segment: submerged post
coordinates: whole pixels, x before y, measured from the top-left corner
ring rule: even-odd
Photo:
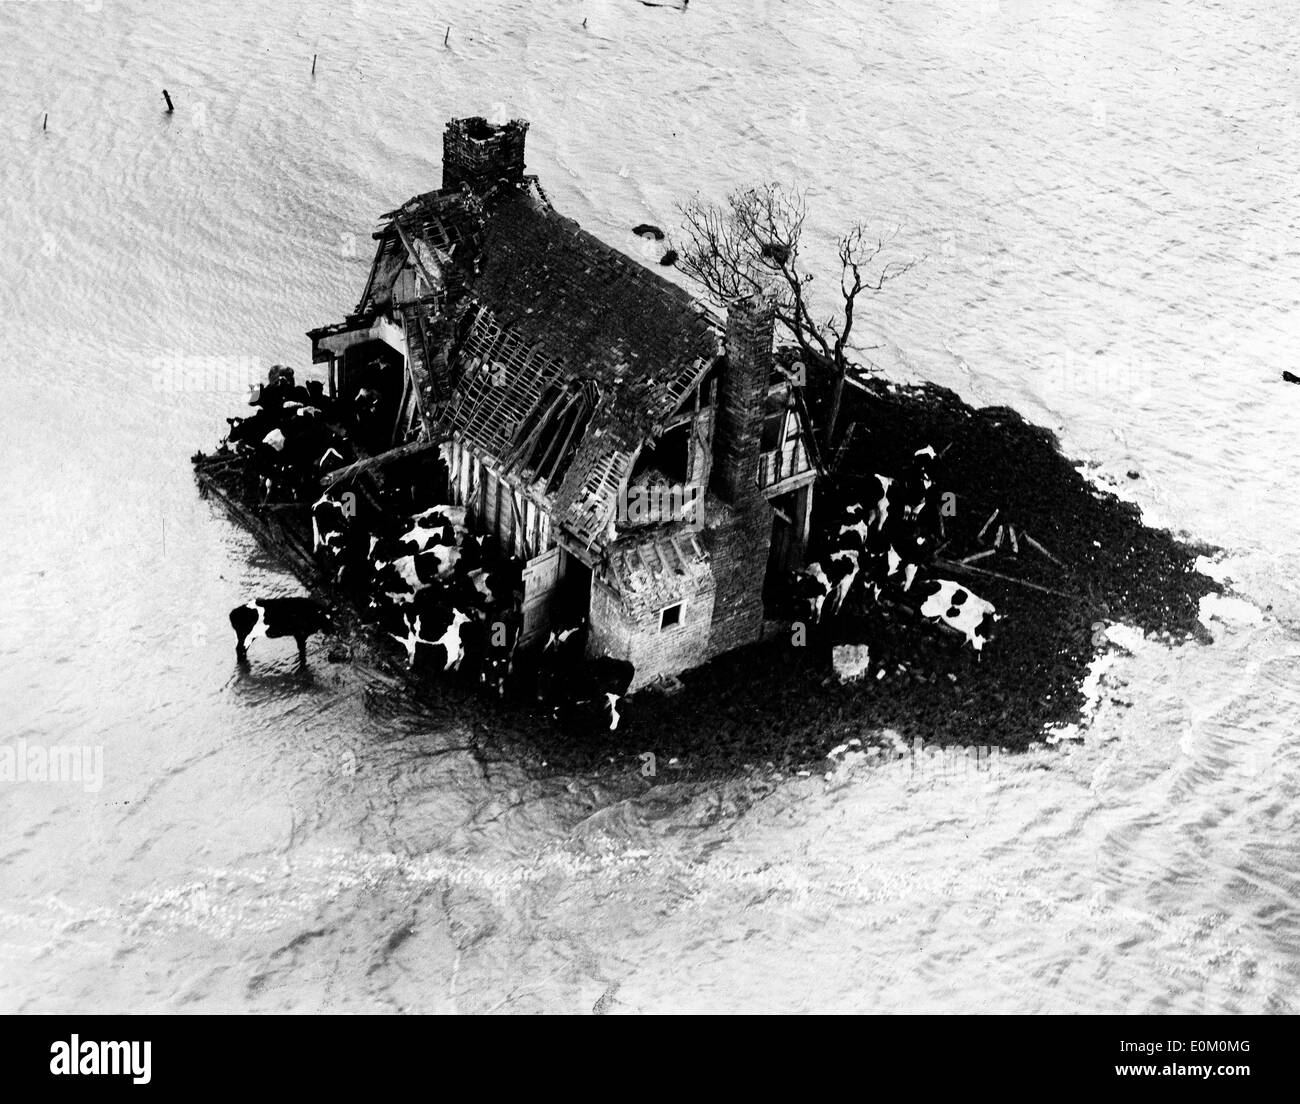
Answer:
[[[174,107],[170,96],[167,90],[163,88],[162,93],[167,106],[167,113],[172,114],[174,111]]]
[[[48,112],[46,112],[44,116],[42,129],[44,132],[47,128],[48,120]]]
[[[311,69],[311,75],[314,76],[316,65],[317,59],[317,55],[313,54],[312,64]]]

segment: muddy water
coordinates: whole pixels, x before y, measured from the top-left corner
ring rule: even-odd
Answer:
[[[247,3],[162,16],[136,0],[0,4],[0,166],[6,215],[0,256],[4,566],[0,576],[0,747],[100,749],[103,774],[77,782],[0,781],[0,1005],[9,1010],[588,1010],[742,1009],[1295,1011],[1298,967],[1300,591],[1293,579],[1299,390],[1277,382],[1295,352],[1300,285],[1289,144],[1298,49],[1285,4],[932,2],[692,4],[686,15],[622,0],[559,5],[485,3],[434,19],[423,6],[360,0],[299,14]],[[814,244],[860,217],[920,266],[872,303],[864,342],[891,373],[950,384],[971,401],[1012,404],[1121,481],[1154,520],[1221,545],[1242,605],[1223,608],[1209,648],[1138,642],[1112,666],[1084,742],[974,771],[914,758],[880,766],[850,751],[812,777],[744,779],[700,787],[530,777],[506,763],[486,770],[464,751],[469,721],[447,709],[366,708],[364,674],[312,650],[312,681],[294,677],[292,648],[263,647],[247,676],[237,671],[223,613],[246,595],[295,592],[294,583],[193,491],[187,455],[218,437],[250,371],[307,360],[303,331],[352,307],[364,279],[373,217],[436,183],[442,119],[480,111],[530,117],[529,158],[559,208],[630,252],[634,223],[674,224],[673,201],[771,177],[807,185]]]

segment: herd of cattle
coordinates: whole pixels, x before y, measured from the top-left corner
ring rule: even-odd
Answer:
[[[251,417],[227,419],[230,428],[226,441],[246,459],[248,473],[253,477],[259,502],[310,502],[319,491],[319,477],[350,462],[354,457],[345,433],[334,428],[339,420],[363,426],[373,410],[370,393],[362,390],[350,403],[337,402],[326,395],[319,380],[296,386],[291,368],[279,365],[271,367],[268,381],[249,405],[259,408]]]
[[[937,483],[940,460],[932,446],[917,450],[903,476],[896,478],[874,475],[867,482],[865,500],[845,506],[822,560],[809,564],[795,579],[794,592],[808,619],[819,624],[827,613],[836,617],[855,592],[872,605],[882,600],[916,606],[922,617],[958,631],[978,654],[992,637],[995,624],[1001,618],[992,605],[953,580],[925,577],[943,533],[943,499]]]
[[[228,441],[245,458],[267,502],[310,502],[313,550],[323,574],[350,597],[380,631],[403,646],[409,666],[459,672],[500,697],[516,674],[516,658],[522,625],[523,560],[508,557],[486,562],[483,538],[467,531],[465,508],[421,501],[419,487],[394,488],[380,510],[352,491],[330,489],[318,497],[322,477],[350,462],[346,435],[331,428],[349,415],[364,420],[368,408],[364,391],[350,403],[328,404],[318,384],[295,388],[290,371],[273,372],[252,418],[232,420]],[[634,667],[623,660],[585,657],[585,627],[580,624],[553,633],[526,668],[536,675],[536,696],[558,715],[575,710],[597,716],[612,731],[620,721],[618,705],[633,679]],[[326,609],[310,599],[259,599],[230,611],[240,660],[245,660],[249,640],[294,636],[303,659],[308,635],[333,629]]]
[[[319,383],[296,386],[290,369],[276,366],[254,402],[256,414],[232,421],[228,437],[262,502],[310,504],[313,550],[322,571],[386,635],[403,646],[409,666],[460,672],[500,697],[514,680],[522,624],[523,562],[516,558],[487,559],[482,538],[467,531],[465,508],[430,502],[416,486],[390,490],[381,508],[350,491],[331,489],[320,495],[322,477],[352,462],[349,426],[363,431],[379,406],[364,389],[344,402],[328,399]],[[803,616],[815,623],[838,616],[851,600],[871,606],[882,601],[915,607],[923,618],[953,629],[980,654],[1000,617],[993,606],[954,581],[932,577],[928,570],[943,534],[943,497],[938,488],[940,458],[929,446],[916,451],[902,477],[873,476],[862,499],[844,508],[823,556],[795,576],[793,591]],[[632,663],[607,657],[587,658],[584,624],[552,632],[543,647],[523,666],[536,681],[536,696],[557,715],[574,709],[594,715],[611,731],[620,723],[619,703],[635,675]],[[309,635],[334,629],[327,609],[309,598],[257,599],[230,611],[241,663],[253,638],[294,637],[302,660]]]

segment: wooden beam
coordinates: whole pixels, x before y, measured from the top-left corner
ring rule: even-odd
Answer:
[[[441,442],[430,440],[418,440],[373,456],[367,457],[322,476],[320,482],[323,488],[328,489],[344,479],[386,464],[439,446]]]
[[[549,448],[547,455],[539,466],[538,475],[543,478],[546,493],[551,493],[556,471],[566,455],[579,425],[587,412],[582,407],[572,403],[566,410],[566,414],[572,414],[568,428],[559,450],[552,461]]]
[[[409,357],[404,358],[403,386],[395,420],[390,436],[390,444],[398,439],[410,399],[410,393],[413,385]]]
[[[677,556],[681,566],[677,571],[678,574],[686,574],[688,565],[688,561],[678,541],[678,536],[674,534],[670,536],[672,547]]]
[[[990,570],[976,567],[960,562],[936,559],[934,562],[936,566],[948,570],[972,573],[999,579],[1065,599],[1086,604],[1085,599],[1080,596],[1067,593]]]

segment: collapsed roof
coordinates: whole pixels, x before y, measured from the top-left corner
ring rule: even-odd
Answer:
[[[501,183],[481,194],[446,188],[420,195],[386,216],[374,267],[355,317],[393,308],[403,313],[412,363],[420,370],[440,364],[450,393],[436,396],[444,404],[439,431],[455,434],[514,474],[548,505],[557,522],[588,547],[607,542],[619,491],[641,446],[658,432],[722,352],[722,327],[706,307],[680,288],[555,213],[534,177]],[[405,270],[414,277],[403,289],[399,277]]]

